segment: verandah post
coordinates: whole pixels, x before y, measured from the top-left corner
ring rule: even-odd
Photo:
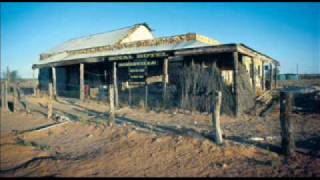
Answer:
[[[238,85],[239,73],[238,56],[238,52],[234,52],[232,53],[233,57],[233,87],[234,87],[233,91],[235,102],[235,116],[238,117],[240,112],[239,101],[239,90]]]

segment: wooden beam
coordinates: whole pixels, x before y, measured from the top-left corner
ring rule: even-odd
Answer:
[[[233,91],[235,102],[235,116],[238,117],[240,112],[239,101],[239,90],[238,86],[239,76],[239,69],[238,65],[239,61],[238,56],[238,52],[234,52],[232,53],[233,57]]]
[[[85,86],[84,81],[84,65],[82,62],[80,65],[80,100],[83,101],[84,101],[85,97],[85,93],[84,86]]]
[[[292,109],[292,102],[293,94],[288,92],[285,92],[281,91],[280,94],[280,115],[281,135],[282,139],[281,143],[282,149],[286,157],[294,155],[295,151],[294,131],[293,126],[293,120],[292,122],[290,116]]]

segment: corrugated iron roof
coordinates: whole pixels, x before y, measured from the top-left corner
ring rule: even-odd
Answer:
[[[67,41],[61,44],[56,47],[49,50],[48,51],[43,53],[44,54],[48,54],[66,51],[76,50],[89,48],[103,46],[112,45],[117,43],[127,36],[130,32],[130,31],[139,26],[144,26],[150,29],[147,24],[143,23],[144,24],[138,24],[131,26],[111,31],[103,33],[96,34],[73,39]]]

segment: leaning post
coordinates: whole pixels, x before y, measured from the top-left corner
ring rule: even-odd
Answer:
[[[280,94],[280,115],[281,135],[281,142],[282,150],[284,154],[286,157],[293,156],[295,151],[294,131],[293,124],[293,123],[290,117],[290,116],[292,109],[292,104],[293,94],[288,92],[281,91]]]
[[[213,126],[215,130],[215,139],[217,144],[221,144],[223,143],[222,134],[220,126],[220,113],[221,107],[222,95],[221,91],[216,91],[215,95],[214,95],[213,99],[215,99],[215,102],[212,114],[212,120]]]

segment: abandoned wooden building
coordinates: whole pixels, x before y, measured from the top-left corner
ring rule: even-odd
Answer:
[[[38,78],[40,92],[47,91],[48,83],[52,82],[54,95],[59,96],[79,98],[82,100],[99,98],[106,92],[104,88],[111,84],[115,87],[115,97],[117,105],[137,105],[142,101],[145,106],[154,107],[166,106],[183,108],[193,110],[210,111],[213,90],[222,90],[223,98],[222,110],[226,113],[232,112],[237,115],[241,112],[249,110],[251,105],[242,105],[249,101],[253,101],[256,95],[276,87],[276,78],[279,62],[243,44],[223,44],[216,40],[194,33],[165,37],[156,38],[148,24],[142,23],[112,31],[69,40],[54,48],[41,54],[39,62],[33,65],[32,69],[39,69]]]

